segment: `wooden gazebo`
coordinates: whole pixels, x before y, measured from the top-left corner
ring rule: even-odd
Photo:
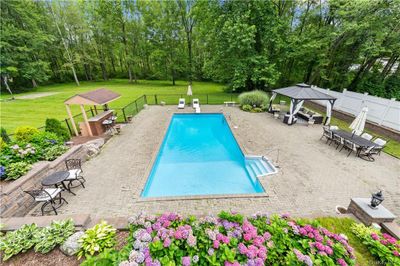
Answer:
[[[84,122],[86,129],[87,135],[92,136],[94,135],[93,132],[94,131],[89,122],[84,106],[87,105],[93,105],[97,114],[97,110],[96,106],[103,105],[104,107],[104,112],[95,116],[96,117],[91,118],[91,122],[100,122],[105,119],[109,116],[112,116],[112,111],[108,111],[108,107],[107,104],[119,98],[121,95],[112,91],[102,88],[92,91],[91,91],[73,96],[64,101],[67,111],[69,117],[74,131],[75,135],[78,136],[78,131],[73,117],[71,111],[70,105],[80,105],[81,111],[83,116]]]

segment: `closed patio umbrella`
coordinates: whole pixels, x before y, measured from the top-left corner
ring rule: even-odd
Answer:
[[[352,131],[354,135],[361,135],[364,130],[367,114],[368,111],[368,107],[364,106],[359,114],[351,124],[349,128],[353,130],[354,131]]]
[[[188,96],[192,96],[193,92],[192,94],[192,86],[190,85],[188,85],[188,89],[187,94]]]

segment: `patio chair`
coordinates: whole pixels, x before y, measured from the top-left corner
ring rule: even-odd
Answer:
[[[46,206],[50,204],[52,208],[56,215],[59,213],[57,213],[57,209],[61,206],[63,202],[68,203],[61,195],[62,189],[60,188],[47,188],[45,189],[25,191],[23,191],[33,197],[33,199],[37,202],[43,202],[43,206],[42,204],[41,209],[42,217],[44,214],[44,210]],[[57,200],[59,201],[59,205],[57,207],[56,203],[56,199]]]
[[[344,145],[344,139],[338,135],[333,133],[333,137],[332,140],[333,140],[329,145],[333,142],[337,145],[336,150],[338,149],[340,145]]]
[[[373,155],[379,155],[383,148],[382,146],[372,146],[366,149],[362,149],[359,154],[359,157],[365,160],[370,161],[375,161],[375,158],[373,158]]]
[[[350,155],[353,151],[357,153],[355,154],[358,155],[359,147],[355,144],[352,142],[348,140],[344,139],[343,145],[341,149],[339,150],[342,151],[344,149],[348,150],[349,152],[347,156],[348,158]]]
[[[328,129],[333,130],[337,130],[340,128],[337,126],[333,125],[328,127],[330,128]]]
[[[184,109],[185,105],[185,99],[184,98],[180,98],[179,101],[178,105],[178,109]]]
[[[82,185],[83,188],[85,188],[84,184],[86,181],[82,175],[83,171],[81,167],[81,159],[68,159],[65,161],[66,167],[67,169],[70,174],[69,177],[64,181],[68,181],[68,189],[76,187],[80,185]],[[80,184],[73,186],[72,185],[74,181],[78,181]]]
[[[327,141],[325,142],[328,143],[330,141],[334,140],[333,139],[332,131],[327,127],[323,127],[323,133],[320,139],[320,140],[325,137]]]
[[[363,138],[367,140],[370,140],[374,137],[373,136],[367,133],[364,133],[360,136]]]

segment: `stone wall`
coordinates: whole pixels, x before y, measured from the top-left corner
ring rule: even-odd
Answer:
[[[43,178],[56,171],[65,170],[65,160],[71,158],[78,158],[84,161],[87,159],[87,150],[85,146],[81,145],[74,146],[65,153],[55,160],[51,162],[43,161],[35,163],[32,168],[28,173],[16,180],[6,184],[1,187],[0,200],[0,217],[24,216],[37,204],[30,195],[29,195],[23,191],[29,190],[40,189],[41,187],[41,181]]]

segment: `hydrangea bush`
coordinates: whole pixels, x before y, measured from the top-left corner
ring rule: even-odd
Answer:
[[[191,216],[186,218],[174,213],[166,213],[159,216],[140,214],[130,218],[130,222],[133,242],[131,251],[128,259],[121,262],[120,266],[144,265],[148,266],[165,265],[222,265],[231,266],[246,265],[250,266],[269,265],[354,265],[355,261],[353,251],[344,235],[335,234],[317,225],[306,224],[300,220],[295,220],[285,216],[269,216],[259,214],[246,218],[238,214],[221,213],[218,217],[210,216],[198,218]]]
[[[354,224],[351,229],[358,238],[363,241],[363,244],[366,245],[370,252],[386,265],[400,265],[400,242],[391,236],[385,233],[381,234],[381,233],[371,228],[367,227],[362,224]]]

